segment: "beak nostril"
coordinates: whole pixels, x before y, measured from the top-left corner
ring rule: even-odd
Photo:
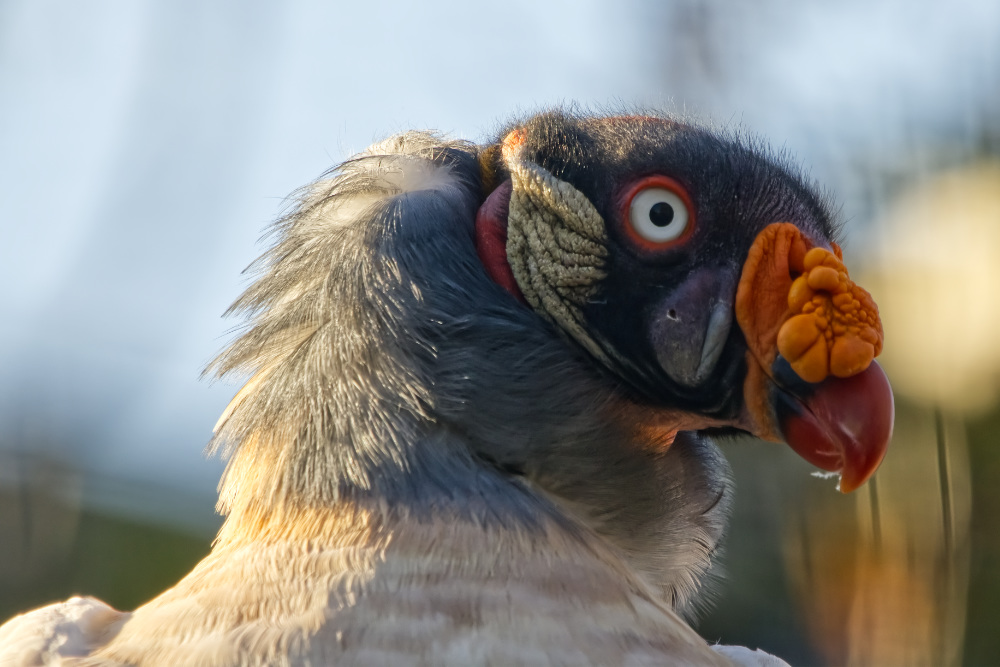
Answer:
[[[729,267],[710,266],[697,269],[680,282],[653,307],[648,337],[659,365],[674,382],[687,387],[702,386],[713,373],[722,355],[729,336],[733,307],[731,293],[736,282],[735,271]]]

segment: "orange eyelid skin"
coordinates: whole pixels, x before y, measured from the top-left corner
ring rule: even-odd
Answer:
[[[768,369],[779,353],[789,362],[796,374],[807,382],[817,383],[832,375],[843,379],[865,371],[882,349],[883,333],[877,307],[869,294],[850,279],[841,258],[840,248],[834,244],[832,251],[814,245],[791,223],[773,223],[760,233],[750,250],[737,291],[736,314],[752,354],[764,369]]]
[[[516,152],[526,141],[526,136],[523,129],[520,128],[510,131],[501,142],[501,151],[503,159],[508,162],[513,160]]]
[[[669,177],[660,175],[651,175],[638,180],[621,193],[620,199],[622,203],[620,213],[622,226],[629,240],[639,249],[648,252],[654,252],[677,246],[687,241],[694,232],[696,225],[696,216],[693,203],[685,188],[675,180]],[[632,226],[630,219],[630,210],[632,202],[638,193],[652,187],[667,189],[681,198],[687,208],[688,214],[688,225],[680,237],[669,241],[659,243],[647,240],[639,235]]]

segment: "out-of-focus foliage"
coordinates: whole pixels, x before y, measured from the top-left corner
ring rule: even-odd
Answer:
[[[785,559],[798,606],[803,610],[808,636],[828,664],[877,665],[959,665],[964,637],[969,564],[969,532],[971,493],[965,435],[960,421],[937,419],[931,413],[906,406],[898,411],[894,444],[874,483],[849,498],[839,498],[814,487],[796,503],[790,503],[784,537]]]
[[[82,507],[70,494],[58,493],[61,486],[72,485],[75,472],[57,465],[18,486],[7,484],[0,493],[0,622],[15,614],[49,602],[59,601],[76,594],[96,596],[121,609],[131,609],[145,602],[172,585],[209,552],[211,532],[185,531],[154,523],[142,522]]]

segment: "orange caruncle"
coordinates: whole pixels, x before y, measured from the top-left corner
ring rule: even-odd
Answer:
[[[841,260],[833,253],[817,246],[806,253],[800,266],[793,260],[788,268],[801,275],[794,279],[788,294],[789,317],[780,328],[777,339],[778,350],[802,379],[816,384],[831,374],[837,377],[846,378],[864,371],[881,351],[883,335],[876,305],[866,291],[851,281]]]
[[[748,252],[737,291],[735,309],[738,322],[745,336],[752,361],[767,375],[778,353],[788,361],[798,376],[809,382],[820,382],[830,375],[845,378],[861,373],[881,351],[883,334],[877,308],[870,295],[850,280],[838,247],[832,243],[833,251],[818,247],[795,226],[789,223],[773,223],[760,232]]]

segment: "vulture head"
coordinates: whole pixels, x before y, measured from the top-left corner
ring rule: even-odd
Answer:
[[[512,129],[484,154],[491,193],[477,214],[477,250],[490,277],[586,352],[646,414],[646,424],[675,430],[740,429],[769,440],[784,441],[815,466],[840,474],[844,493],[859,487],[874,471],[884,455],[892,420],[892,394],[882,371],[871,362],[881,350],[883,336],[875,303],[848,276],[824,203],[802,182],[760,151],[693,128],[646,117],[584,119],[544,116]]]
[[[250,533],[289,507],[364,507],[384,521],[431,521],[446,515],[487,525],[529,525],[542,520],[567,521],[604,538],[681,612],[694,600],[718,546],[731,493],[727,465],[708,435],[743,432],[786,443],[812,464],[840,474],[842,492],[859,487],[881,463],[891,433],[893,402],[887,379],[873,359],[882,347],[877,307],[845,270],[827,204],[796,173],[757,144],[662,117],[592,117],[550,111],[509,126],[485,147],[414,131],[378,143],[302,191],[295,209],[275,226],[276,243],[253,267],[260,276],[231,309],[250,316],[243,334],[212,364],[211,371],[251,376],[218,423],[215,447],[232,456],[221,489],[220,509],[230,515],[219,541]]]

